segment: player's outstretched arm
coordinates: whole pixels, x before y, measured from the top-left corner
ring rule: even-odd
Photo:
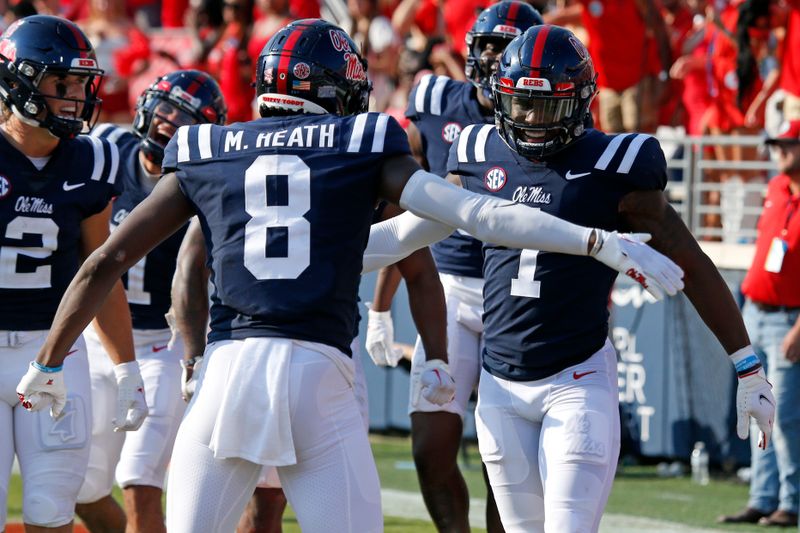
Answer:
[[[95,328],[105,350],[112,362],[116,365],[134,361],[134,349],[132,335],[132,325],[130,312],[122,281],[117,280],[94,320]],[[84,220],[81,225],[81,239],[82,255],[84,260],[107,240],[109,236],[109,223],[111,211],[111,202],[103,211]]]
[[[590,255],[610,267],[635,279],[657,298],[663,297],[664,293],[672,295],[682,288],[682,272],[672,261],[647,246],[636,236],[628,237],[576,225],[520,204],[470,192],[423,170],[408,156],[397,156],[384,162],[380,192],[382,196],[421,217],[437,221],[442,224],[423,224],[407,213],[372,228],[369,244],[385,258],[391,255],[392,236],[380,235],[395,230],[400,249],[405,245],[403,238],[409,234],[422,243],[414,242],[420,247],[440,240],[450,233],[449,228],[461,228],[480,240],[514,248],[523,248],[578,255]],[[388,227],[383,224],[395,224],[394,228]]]
[[[627,194],[620,202],[619,211],[630,230],[647,232],[652,235],[651,246],[674,260],[685,272],[684,291],[704,322],[715,335],[729,355],[736,369],[739,380],[737,395],[737,432],[741,438],[746,438],[749,431],[749,416],[754,417],[761,431],[760,445],[764,447],[770,436],[775,402],[759,360],[755,355],[737,305],[727,285],[713,263],[703,251],[680,217],[670,205],[661,191],[638,191]]]
[[[36,359],[39,364],[48,367],[57,367],[61,365],[69,349],[89,322],[101,308],[113,286],[126,271],[164,239],[179,229],[194,213],[191,205],[180,190],[175,174],[168,174],[161,179],[151,195],[132,211],[108,239],[87,258],[70,284],[59,306],[52,326],[45,342]]]
[[[94,320],[95,330],[113,364],[113,369],[117,383],[117,393],[115,414],[111,421],[115,431],[129,431],[136,430],[142,425],[149,411],[145,398],[143,381],[138,363],[135,359],[130,311],[122,282],[117,280]],[[102,245],[109,236],[109,225],[111,210],[111,202],[104,211],[85,220],[82,224],[82,252],[84,259]]]
[[[192,378],[197,365],[202,359],[205,350],[209,311],[208,296],[208,283],[209,273],[206,263],[206,247],[199,219],[194,218],[191,222],[182,243],[178,254],[171,292],[172,304],[172,312],[177,330],[183,338],[184,348],[182,390],[183,398],[188,401],[194,393],[195,382]]]

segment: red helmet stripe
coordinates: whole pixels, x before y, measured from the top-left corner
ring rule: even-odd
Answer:
[[[77,46],[80,50],[80,57],[84,58],[88,57],[88,50],[90,47],[86,40],[79,29],[74,24],[70,23],[65,24],[72,33],[76,41]]]
[[[196,76],[192,81],[190,85],[186,88],[186,92],[190,95],[194,96],[196,92],[201,86],[205,80],[204,76]]]
[[[551,25],[539,26],[539,30],[536,35],[533,48],[530,64],[533,70],[537,70],[541,66],[542,58],[546,41],[551,28]],[[532,73],[532,77],[536,75]]]
[[[506,24],[511,26],[515,26],[515,20],[517,16],[519,8],[519,2],[512,2],[509,7],[509,10],[507,15]]]
[[[279,94],[288,94],[287,87],[288,71],[291,58],[291,53],[297,41],[303,33],[305,29],[305,27],[294,30],[290,35],[289,35],[281,51],[281,54],[278,66],[278,70],[276,74],[277,78],[277,89]]]

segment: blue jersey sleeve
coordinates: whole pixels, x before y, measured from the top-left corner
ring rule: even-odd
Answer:
[[[384,113],[370,112],[348,117],[342,123],[342,141],[339,145],[342,152],[350,154],[358,153],[363,154],[371,154],[377,157],[388,155],[398,155],[411,154],[407,134],[394,118]]]
[[[612,136],[598,157],[592,170],[603,172],[612,179],[617,180],[634,190],[663,190],[667,184],[666,160],[662,149],[657,139],[649,135],[631,133]]]

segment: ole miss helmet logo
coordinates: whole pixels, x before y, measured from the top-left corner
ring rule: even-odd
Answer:
[[[503,188],[507,181],[507,175],[505,170],[501,167],[491,167],[486,173],[484,178],[485,186],[490,192],[497,192]]]
[[[457,139],[462,130],[461,124],[454,122],[450,122],[445,124],[442,130],[441,134],[444,141],[451,144]]]

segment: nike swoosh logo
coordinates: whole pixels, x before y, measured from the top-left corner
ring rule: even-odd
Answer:
[[[157,346],[153,345],[152,348],[153,353],[156,353],[161,351],[167,348],[168,346],[169,345]]]
[[[576,371],[574,372],[573,373],[573,379],[578,380],[587,375],[592,374],[598,372],[596,371],[589,371],[581,373],[579,373]]]
[[[767,397],[762,394],[759,395],[759,400],[763,400],[767,402],[768,404],[773,405],[772,403]]]
[[[81,183],[71,184],[64,182],[63,185],[63,190],[66,191],[70,191],[81,187],[85,185],[85,183]]]
[[[591,172],[588,172],[573,174],[571,170],[568,170],[565,176],[566,180],[571,180],[586,176],[591,174]]]

